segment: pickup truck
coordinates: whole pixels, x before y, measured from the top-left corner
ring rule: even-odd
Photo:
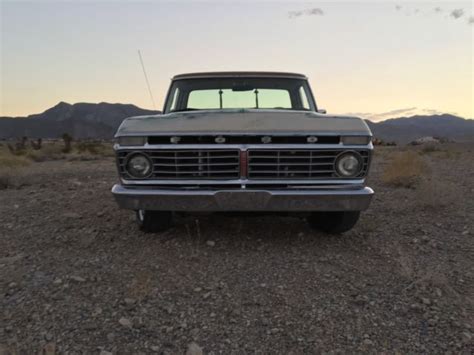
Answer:
[[[263,213],[294,214],[306,218],[311,227],[324,232],[338,234],[350,230],[358,221],[360,212],[368,208],[374,192],[364,185],[370,166],[373,147],[370,130],[364,120],[357,117],[330,115],[318,108],[306,76],[294,73],[274,72],[210,72],[182,74],[174,76],[167,94],[162,114],[126,118],[116,132],[115,150],[119,181],[111,190],[120,208],[135,210],[140,229],[146,232],[159,232],[171,227],[174,213],[213,212],[240,212],[239,215]]]

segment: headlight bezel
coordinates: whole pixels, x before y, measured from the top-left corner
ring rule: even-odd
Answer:
[[[364,161],[360,153],[356,151],[352,150],[346,150],[337,155],[337,156],[334,162],[334,169],[339,178],[356,178],[363,170],[363,165]],[[346,157],[344,156],[351,156],[357,159],[358,163],[358,168],[355,173],[348,175],[346,175],[341,172],[339,168],[339,164],[342,158]]]
[[[146,179],[150,177],[152,175],[153,171],[153,163],[151,159],[146,153],[139,151],[135,152],[131,152],[127,157],[124,163],[124,169],[127,175],[134,179]],[[129,165],[132,159],[139,156],[140,157],[144,157],[148,164],[148,169],[145,175],[135,175],[131,169],[129,169]]]

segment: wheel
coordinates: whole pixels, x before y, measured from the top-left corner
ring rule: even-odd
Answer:
[[[141,230],[148,233],[152,233],[161,232],[166,230],[170,228],[172,223],[172,213],[169,211],[159,211],[141,210],[136,211],[136,216],[137,222]]]
[[[307,219],[309,224],[312,228],[326,232],[332,234],[338,234],[346,232],[353,228],[359,219],[360,213],[359,211],[339,211],[337,212],[313,212]]]

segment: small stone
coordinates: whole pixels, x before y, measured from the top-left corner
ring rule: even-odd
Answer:
[[[203,299],[206,299],[210,297],[211,293],[212,292],[208,292],[204,294],[203,295]]]
[[[130,298],[125,298],[124,300],[125,304],[129,305],[133,305],[136,301],[134,299]]]
[[[82,277],[78,276],[71,276],[70,279],[76,282],[80,282],[81,283],[86,281],[86,279]]]
[[[186,353],[186,355],[203,355],[203,351],[202,349],[197,343],[193,342],[189,344]]]
[[[364,339],[363,343],[366,345],[371,346],[369,345],[373,345],[373,343],[370,339],[366,338],[368,339]]]
[[[155,352],[159,352],[160,351],[160,347],[155,345],[154,345],[150,347],[151,350]]]
[[[107,339],[109,342],[113,342],[115,339],[115,334],[113,333],[108,333],[107,335]]]
[[[49,332],[45,334],[45,340],[49,341],[48,342],[52,340],[53,338],[53,334],[52,334]]]
[[[54,285],[58,285],[62,284],[62,279],[58,278],[54,280],[53,283]]]
[[[212,247],[214,247],[216,243],[214,242],[216,241],[209,240],[205,243],[209,246]]]
[[[113,355],[113,353],[105,350],[101,350],[103,351],[100,351],[99,355]]]
[[[422,303],[426,305],[430,305],[431,303],[430,299],[424,297],[420,300],[422,300]]]
[[[14,282],[12,282],[7,286],[10,288],[14,288],[18,286],[18,284]]]
[[[196,287],[194,290],[194,292],[201,292],[202,290],[202,288],[200,287]]]
[[[121,319],[120,317],[119,323],[123,326],[129,328],[133,327],[132,326],[132,322],[128,319],[123,317]]]
[[[470,342],[472,338],[472,334],[469,332],[463,332],[463,335],[464,341],[469,342]]]

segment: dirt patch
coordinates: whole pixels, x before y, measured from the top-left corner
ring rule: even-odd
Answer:
[[[474,188],[471,173],[474,169],[473,145],[455,145],[423,156],[433,182],[425,193],[440,192],[428,205],[420,201],[421,184],[415,188],[393,187],[382,181],[384,173],[400,152],[400,148],[377,148],[369,184],[377,192],[373,202],[354,229],[343,236],[336,237],[313,231],[301,219],[278,217],[233,218],[217,215],[179,217],[171,231],[149,236],[137,230],[132,212],[118,210],[109,189],[117,181],[113,157],[89,161],[45,161],[24,166],[24,178],[28,184],[0,191],[0,351],[79,353],[183,353],[190,348],[216,353],[468,353],[473,347],[473,242]]]

